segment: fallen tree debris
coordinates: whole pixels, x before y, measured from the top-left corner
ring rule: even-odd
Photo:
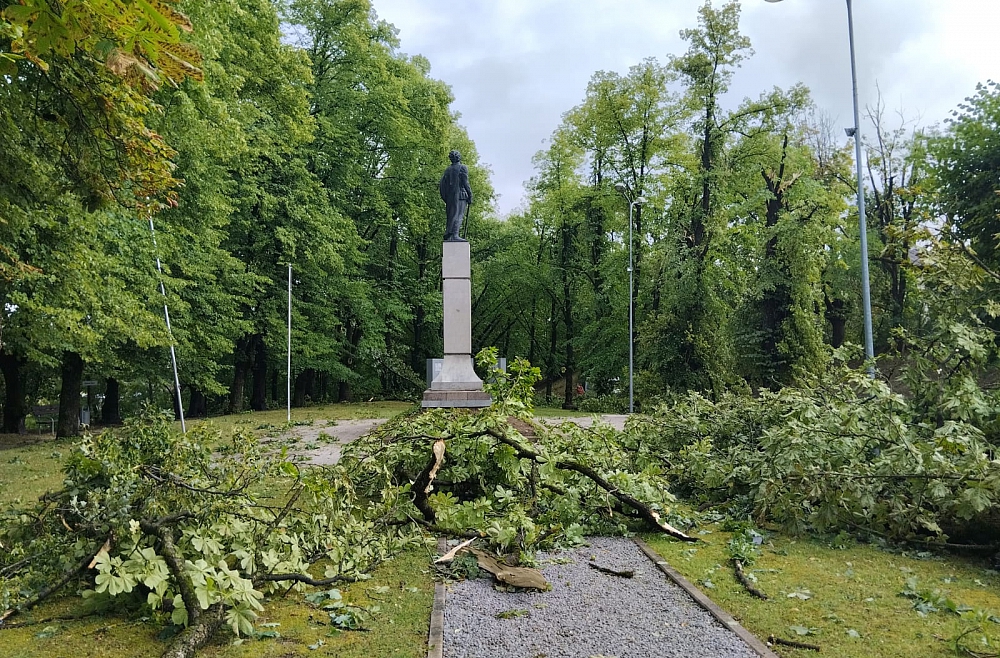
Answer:
[[[745,573],[742,561],[739,559],[732,560],[736,577],[749,594],[761,600],[768,600],[768,596],[764,592],[757,588]]]
[[[787,640],[776,636],[772,634],[769,638],[769,643],[795,648],[819,652],[821,651],[821,647],[817,645],[791,640]]]
[[[634,578],[634,570],[629,570],[619,571],[598,565],[589,561],[588,565],[590,568],[609,575],[624,578]]]
[[[466,541],[461,543],[443,555],[439,558],[435,560],[435,564],[438,564],[450,561],[454,559],[458,553],[472,544],[476,538],[471,538]]]

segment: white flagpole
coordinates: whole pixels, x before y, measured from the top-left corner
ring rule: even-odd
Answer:
[[[152,215],[149,215],[149,224],[152,236],[161,293],[164,301],[164,312],[166,325],[170,342],[170,354],[171,354],[177,399],[177,406],[182,427],[182,432],[186,434],[186,426],[183,409],[183,402],[181,396],[181,387],[179,381],[177,362],[172,331],[167,303],[167,299],[164,286],[161,262],[159,258]]]
[[[286,389],[287,421],[290,422],[291,396],[291,356],[292,306],[292,266],[290,262],[288,265],[288,322],[287,345],[287,374]]]

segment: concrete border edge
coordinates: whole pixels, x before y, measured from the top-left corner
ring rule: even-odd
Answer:
[[[736,621],[730,614],[721,608],[696,587],[670,566],[665,560],[640,538],[633,536],[633,541],[646,556],[672,581],[681,588],[700,606],[708,612],[725,627],[734,633],[748,645],[750,649],[763,658],[780,658],[766,644]]]
[[[446,590],[444,583],[435,582],[434,595],[429,628],[427,658],[443,658],[443,631]],[[447,543],[445,538],[439,538],[438,543],[439,553],[444,554],[447,550]]]

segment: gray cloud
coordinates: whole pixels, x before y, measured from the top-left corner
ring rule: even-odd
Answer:
[[[582,101],[589,78],[597,69],[623,71],[649,55],[663,60],[686,49],[678,30],[696,25],[699,0],[464,0],[374,0],[377,13],[400,29],[401,51],[428,56],[434,76],[452,85],[457,110],[484,160],[492,166],[501,212],[515,208],[522,198],[523,184],[533,173],[531,159],[561,120],[562,114]],[[903,108],[909,117],[921,116],[924,125],[939,121],[981,81],[1000,70],[1000,48],[992,33],[1000,22],[1000,1],[991,0],[854,0],[862,103],[874,103],[877,83],[890,110]],[[845,125],[851,122],[851,93],[845,3],[841,0],[787,0],[780,4],[744,0],[743,31],[752,39],[756,54],[735,77],[730,102],[779,86],[802,82],[811,88],[816,104]]]

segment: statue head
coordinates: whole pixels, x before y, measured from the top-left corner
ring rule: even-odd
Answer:
[[[452,150],[449,154],[449,158],[452,164],[455,164],[461,161],[461,156],[460,152],[456,150]]]

